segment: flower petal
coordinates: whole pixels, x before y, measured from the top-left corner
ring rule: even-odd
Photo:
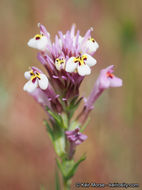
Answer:
[[[48,77],[47,79],[46,75],[42,74],[40,74],[40,80],[38,80],[39,86],[42,90],[46,90],[48,86]]]
[[[84,64],[84,65],[79,66],[79,64],[77,68],[78,70],[78,74],[82,76],[83,76],[91,74],[91,70],[89,66]]]
[[[31,93],[36,89],[38,85],[37,80],[33,83],[30,79],[25,85],[24,84],[23,90],[28,92]]]
[[[30,80],[31,76],[30,71],[28,71],[24,73],[24,77],[28,80]]]
[[[110,80],[106,77],[105,76],[101,78],[100,76],[99,83],[99,88],[102,89],[106,89],[110,87]]]
[[[110,78],[110,87],[121,87],[122,85],[122,79],[119,78],[114,76],[111,80]]]
[[[48,40],[46,36],[42,36],[41,38],[37,40],[34,38],[30,39],[27,44],[28,44],[29,47],[37,49],[43,51],[45,51],[48,44]]]
[[[66,64],[66,69],[65,67],[66,72],[74,72],[77,67],[78,63],[74,63],[74,58],[76,57],[73,57],[69,58]]]
[[[91,54],[96,52],[99,47],[98,43],[96,41],[94,42],[90,41],[92,40],[87,40],[86,44],[88,52],[87,50],[87,52]]]
[[[93,66],[97,63],[96,59],[94,59],[91,55],[87,54],[83,54],[87,56],[87,60],[85,62],[89,67]]]

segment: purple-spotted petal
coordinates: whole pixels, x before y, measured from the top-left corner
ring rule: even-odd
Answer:
[[[40,39],[36,40],[35,37],[29,40],[27,44],[28,44],[29,47],[34,48],[39,50],[44,51],[46,50],[48,43],[48,38],[45,36],[41,36]]]
[[[38,84],[37,79],[33,82],[30,80],[24,85],[23,90],[28,92],[31,93],[38,87]]]

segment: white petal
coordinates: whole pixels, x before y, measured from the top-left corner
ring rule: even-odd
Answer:
[[[45,51],[48,44],[48,40],[46,36],[42,36],[41,39],[37,40],[34,38],[30,39],[27,44],[29,45],[27,46],[43,51]]]
[[[90,40],[89,39],[86,43],[87,49],[88,49],[88,53],[95,53],[96,51],[99,47],[98,43],[96,42],[97,41],[93,42]]]
[[[68,72],[74,72],[77,67],[78,63],[74,63],[74,58],[76,57],[73,57],[69,58],[66,64],[66,66],[65,70]]]
[[[39,86],[42,90],[46,90],[48,86],[48,77],[47,79],[46,75],[42,74],[40,74],[40,80],[38,80]]]
[[[55,64],[56,68],[59,72],[61,69],[61,64],[58,64],[56,61]]]
[[[91,70],[89,66],[87,65],[83,65],[79,66],[79,64],[77,68],[78,70],[78,74],[82,76],[83,76],[91,74]]]
[[[87,56],[87,60],[85,62],[89,67],[93,66],[97,63],[96,59],[94,59],[91,55],[87,54],[83,54]]]
[[[24,73],[25,78],[28,80],[30,80],[31,77],[30,72],[31,71],[28,71]]]
[[[24,84],[23,90],[28,92],[31,93],[36,89],[38,85],[37,80],[33,83],[30,79],[25,85]]]

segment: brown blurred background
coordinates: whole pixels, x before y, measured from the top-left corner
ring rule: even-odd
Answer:
[[[36,50],[30,49],[27,45],[27,41],[38,32],[37,23],[39,22],[45,25],[53,38],[59,29],[64,32],[71,27],[72,23],[76,23],[82,34],[91,26],[95,28],[93,35],[99,44],[100,47],[95,56],[98,62],[93,70],[92,75],[86,78],[81,88],[81,94],[87,97],[100,70],[100,69],[112,64],[116,65],[116,75],[123,79],[124,83],[123,88],[110,89],[105,92],[97,102],[94,110],[91,114],[91,119],[90,123],[85,131],[89,138],[79,147],[75,158],[78,159],[83,152],[87,153],[87,160],[80,166],[73,180],[73,184],[79,181],[84,182],[96,182],[104,183],[113,182],[140,183],[142,180],[142,113],[141,105],[142,91],[142,52],[142,1],[140,0],[48,0],[0,0],[0,89],[0,190],[39,190],[42,183],[49,190],[54,190],[55,154],[42,121],[46,116],[44,112],[36,102],[26,93],[22,90],[25,80],[23,74],[31,64],[43,69],[40,64],[36,59]],[[75,189],[74,184],[71,189]]]

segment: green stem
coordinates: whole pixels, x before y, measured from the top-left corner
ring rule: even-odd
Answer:
[[[64,190],[70,190],[71,182],[71,180],[66,180],[68,181],[64,181]]]

